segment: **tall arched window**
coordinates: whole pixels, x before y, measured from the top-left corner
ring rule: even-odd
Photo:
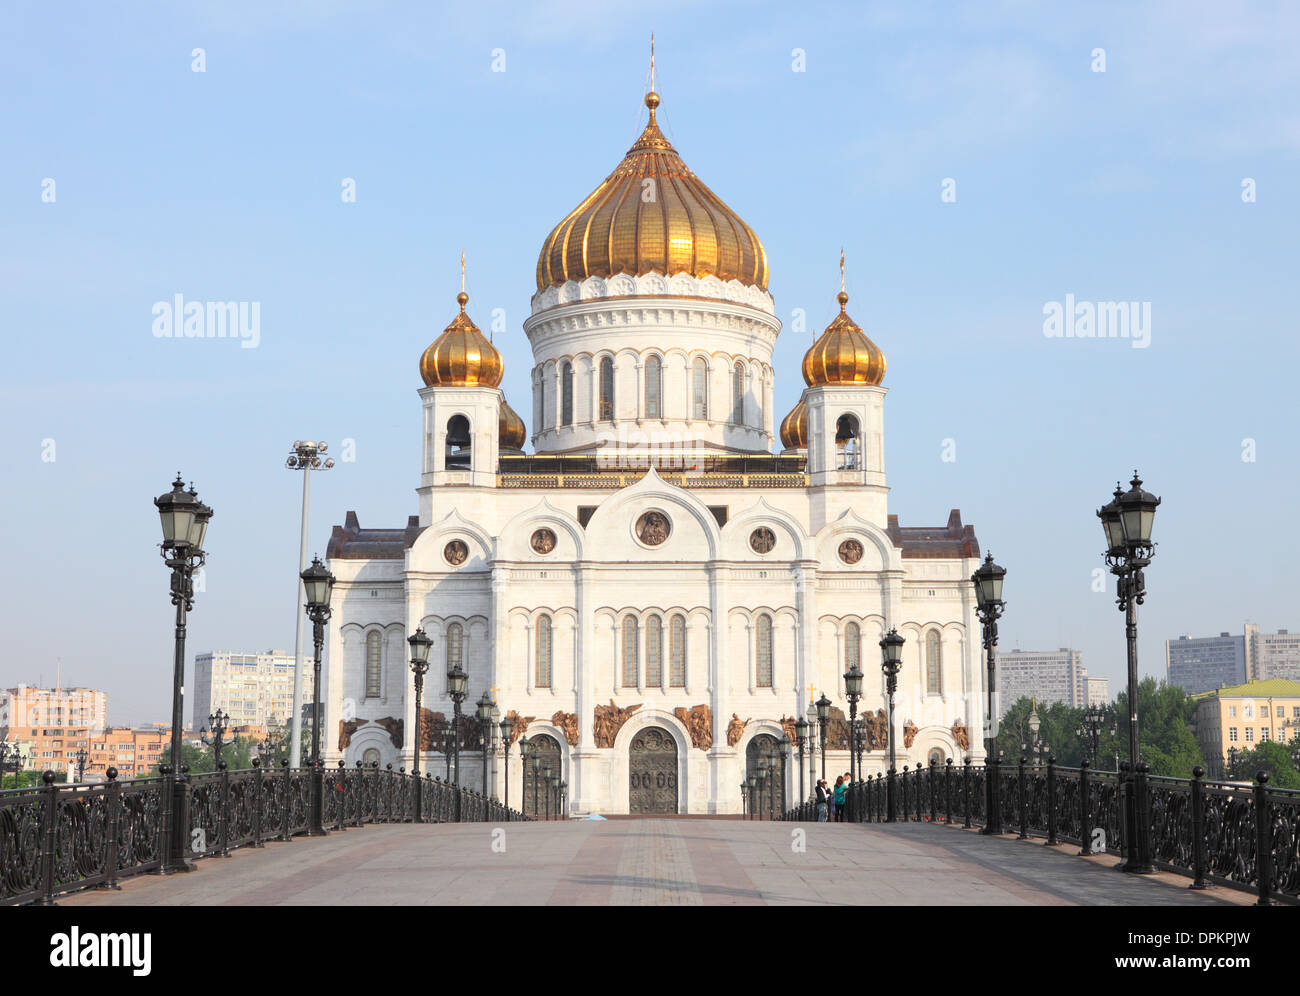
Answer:
[[[535,687],[542,688],[552,688],[552,628],[550,616],[543,615],[538,618],[536,627],[535,670]]]
[[[669,683],[670,687],[686,687],[686,628],[684,616],[679,614],[672,617],[670,623],[669,648]]]
[[[756,633],[756,685],[760,687],[771,688],[773,683],[772,618],[765,614],[758,618]]]
[[[707,363],[703,357],[697,357],[694,361],[692,367],[692,418],[699,419],[707,419],[708,415],[707,398]]]
[[[560,426],[570,426],[573,422],[573,396],[574,376],[571,362],[566,361],[562,364],[560,381],[561,399]]]
[[[623,620],[623,666],[622,683],[623,687],[635,688],[638,684],[639,668],[639,652],[638,625],[635,617],[629,616]]]
[[[367,633],[365,644],[365,698],[379,698],[382,693],[381,685],[382,673],[382,635],[378,630]]]
[[[463,657],[463,626],[459,623],[453,623],[448,626],[446,634],[446,656],[444,674],[444,688],[446,670],[450,669],[453,665],[464,666]]]
[[[650,418],[662,418],[662,406],[661,402],[662,386],[662,364],[660,358],[656,355],[652,355],[647,358],[645,368],[645,417]]]
[[[446,428],[445,464],[448,469],[458,468],[469,469],[471,465],[471,446],[472,442],[470,422],[464,414],[456,414],[449,419]]]
[[[555,406],[555,388],[553,374],[544,371],[542,385],[542,397],[543,421],[541,425],[542,430],[556,426],[556,417],[558,413]]]
[[[942,693],[942,654],[940,634],[933,630],[926,635],[926,681],[927,693]]]
[[[606,356],[601,359],[599,367],[599,406],[598,419],[604,421],[611,421],[614,417],[614,365],[611,357]]]
[[[847,671],[855,667],[861,668],[861,645],[860,626],[855,622],[850,622],[845,628],[845,666]]]
[[[738,425],[744,423],[744,366],[738,361],[734,366],[732,380],[732,399],[731,422]]]
[[[656,615],[650,617],[647,622],[646,637],[646,672],[645,683],[647,687],[660,687],[663,683],[663,634],[661,618]]]

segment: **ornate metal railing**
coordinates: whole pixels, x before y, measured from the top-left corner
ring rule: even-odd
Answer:
[[[1154,866],[1190,876],[1196,889],[1215,883],[1258,893],[1260,904],[1300,902],[1300,791],[1270,788],[1264,773],[1252,784],[1206,781],[1199,766],[1191,780],[1146,776]],[[1000,764],[996,778],[1003,833],[1015,833],[1022,839],[1045,836],[1047,845],[1075,844],[1083,855],[1106,853],[1126,857],[1123,827],[1132,778],[1126,772],[1094,772],[1087,766],[1066,769],[1049,759],[1046,765]],[[906,768],[894,778],[895,821],[927,821],[971,828],[988,826],[987,773],[983,765],[946,763]],[[888,776],[879,774],[853,784],[848,793],[847,814],[855,823],[888,821]],[[816,820],[816,806],[806,802],[784,814],[787,820]]]
[[[53,772],[45,772],[43,787],[0,791],[0,904],[48,903],[60,894],[91,887],[114,888],[118,880],[161,868],[167,815],[164,778],[146,778],[120,782],[110,767],[108,782],[96,785],[56,784]],[[314,772],[310,769],[263,769],[255,760],[253,769],[184,775],[189,817],[186,859],[228,856],[232,849],[290,840],[309,831]],[[341,766],[322,771],[322,826],[328,831],[384,822],[499,822],[524,820],[524,815],[478,793],[434,779],[377,767],[347,769]]]

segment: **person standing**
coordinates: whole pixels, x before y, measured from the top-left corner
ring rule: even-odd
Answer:
[[[832,796],[832,802],[833,820],[836,822],[842,822],[843,818],[845,794],[846,789],[844,776],[837,777]]]
[[[828,816],[828,812],[829,794],[824,780],[818,780],[815,787],[815,795],[817,807],[817,822],[827,822]]]

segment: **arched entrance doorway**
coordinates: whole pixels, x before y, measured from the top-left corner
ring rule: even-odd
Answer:
[[[531,816],[546,816],[549,795],[551,816],[556,815],[557,804],[550,786],[548,774],[563,777],[560,746],[556,739],[546,734],[537,734],[530,738],[526,769],[523,774],[524,788],[524,814]]]
[[[668,732],[658,727],[649,727],[636,734],[629,748],[629,813],[636,815],[673,814],[678,813],[678,771],[676,742]]]
[[[779,816],[786,809],[785,778],[784,764],[776,738],[767,734],[759,734],[751,739],[746,750],[746,783],[749,784],[749,776],[754,776],[757,780],[750,794],[748,811],[766,817],[774,813]],[[769,758],[774,764],[769,773],[768,764]]]

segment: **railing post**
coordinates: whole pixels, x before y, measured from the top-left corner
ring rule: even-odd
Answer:
[[[337,808],[336,829],[340,831],[346,830],[347,779],[344,759],[339,759],[337,766],[337,777],[336,790],[338,795]]]
[[[963,828],[968,829],[972,828],[971,815],[971,802],[970,795],[972,764],[972,759],[968,756],[964,760],[963,773],[964,817]]]
[[[229,846],[229,830],[231,806],[228,764],[224,759],[219,764],[221,795],[219,826],[219,841],[218,856],[227,858],[231,857]]]
[[[1018,767],[1018,798],[1020,813],[1020,831],[1017,839],[1025,839],[1029,838],[1028,829],[1028,811],[1026,791],[1026,758],[1021,756]]]
[[[1057,835],[1057,811],[1056,807],[1058,791],[1056,761],[1054,756],[1049,755],[1047,762],[1047,826],[1048,838],[1046,842],[1046,846],[1055,846],[1060,844]]]
[[[1081,845],[1079,855],[1088,856],[1092,854],[1091,843],[1092,836],[1089,775],[1090,762],[1085,757],[1080,764],[1080,823]]]
[[[106,880],[100,888],[112,890],[119,890],[117,883],[120,845],[121,801],[121,784],[117,781],[118,771],[114,766],[108,766],[106,773],[108,784],[106,794],[106,812],[109,833],[106,856]]]
[[[281,762],[283,777],[283,799],[281,829],[279,839],[286,842],[291,841],[292,837],[291,829],[292,811],[293,807],[291,802],[292,792],[291,780],[292,772],[287,758],[282,758]]]
[[[1204,792],[1203,777],[1206,769],[1198,765],[1193,768],[1193,778],[1191,784],[1192,829],[1193,839],[1193,868],[1194,880],[1189,889],[1202,890],[1210,888],[1210,883],[1206,880],[1207,860],[1205,833]]]
[[[951,779],[953,767],[953,760],[950,756],[945,763],[945,823],[950,826],[952,822],[952,792]]]
[[[54,772],[48,769],[43,772],[42,779],[45,786],[41,833],[43,848],[41,864],[41,898],[37,905],[51,905],[53,900],[57,843],[58,798]]]
[[[931,758],[928,773],[929,790],[930,800],[930,822],[934,823],[937,822],[936,794],[936,783],[935,785],[938,760]]]
[[[253,758],[252,763],[254,774],[254,805],[252,818],[253,822],[253,846],[257,848],[265,847],[262,839],[264,808],[263,782],[264,780],[260,758]]]
[[[1257,835],[1256,852],[1256,870],[1259,898],[1256,905],[1263,906],[1273,906],[1271,898],[1272,863],[1271,858],[1271,823],[1268,810],[1267,785],[1269,774],[1264,770],[1259,770],[1254,788],[1254,804]]]

